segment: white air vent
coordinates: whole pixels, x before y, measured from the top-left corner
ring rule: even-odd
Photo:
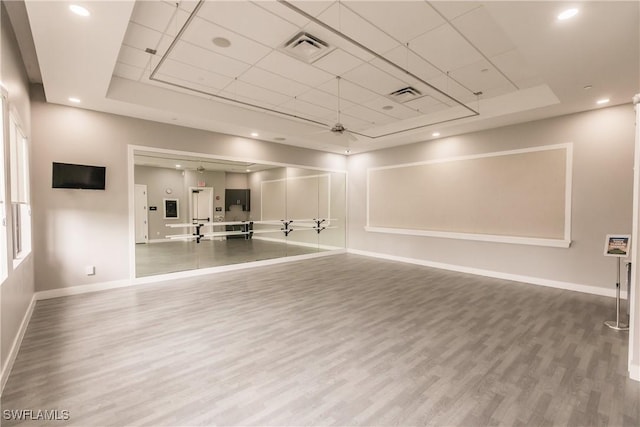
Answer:
[[[422,93],[418,90],[410,86],[391,92],[387,97],[399,103],[404,103],[421,97]]]
[[[333,50],[327,43],[321,40],[316,37],[305,32],[300,32],[286,43],[282,46],[281,50],[286,53],[296,58],[308,63],[311,63]]]

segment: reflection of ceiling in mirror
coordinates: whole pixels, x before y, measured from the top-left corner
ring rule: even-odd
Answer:
[[[233,161],[220,159],[183,155],[178,155],[162,153],[145,152],[143,153],[134,153],[134,165],[184,170],[198,170],[202,168],[207,171],[219,171],[240,173],[255,172],[280,167],[278,166],[261,164],[252,162],[238,161]]]

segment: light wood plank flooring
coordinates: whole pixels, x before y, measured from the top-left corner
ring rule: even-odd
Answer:
[[[136,252],[136,276],[140,277],[219,266],[307,254],[316,253],[323,249],[256,239],[231,239],[227,240],[204,240],[199,243],[192,241],[176,241],[145,244],[137,244],[135,248]]]
[[[313,426],[338,425],[416,426],[423,425],[472,426],[494,425],[515,426],[640,426],[640,384],[627,378],[627,333],[613,331],[602,324],[614,315],[614,299],[473,276],[346,254],[137,287],[42,301],[38,302],[2,399],[2,409],[68,409],[70,421],[16,423],[4,420],[2,425],[106,426],[269,425]]]

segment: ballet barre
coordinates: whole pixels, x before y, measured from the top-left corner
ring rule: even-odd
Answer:
[[[338,227],[325,225],[332,221],[338,221],[335,219],[300,219],[253,221],[241,221],[201,222],[170,224],[165,225],[170,228],[195,228],[194,232],[190,234],[183,234],[167,235],[166,237],[170,239],[187,240],[195,239],[197,244],[204,238],[235,236],[245,236],[245,239],[249,239],[255,234],[259,234],[279,232],[283,232],[286,237],[296,229],[301,231],[308,230],[315,230],[319,235],[322,230],[337,228]],[[203,228],[214,227],[219,227],[221,226],[242,226],[242,230],[235,230],[203,232]],[[254,225],[277,225],[282,226],[278,229],[254,229]]]

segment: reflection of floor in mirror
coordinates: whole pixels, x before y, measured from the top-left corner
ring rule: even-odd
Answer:
[[[282,257],[315,253],[324,250],[316,248],[254,239],[249,240],[239,239],[219,240],[221,241],[204,240],[199,243],[192,241],[176,241],[141,244],[136,244],[136,276],[141,277],[196,269],[270,259]]]

